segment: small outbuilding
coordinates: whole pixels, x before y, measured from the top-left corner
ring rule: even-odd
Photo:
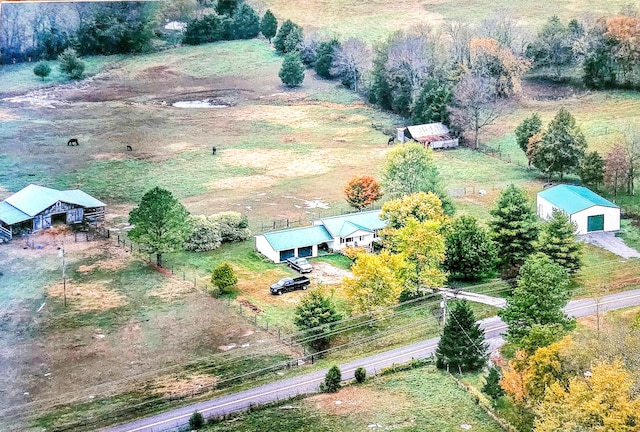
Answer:
[[[375,210],[330,217],[314,220],[311,226],[277,231],[262,234],[255,236],[255,242],[256,250],[276,263],[280,263],[291,257],[317,257],[320,250],[337,251],[350,246],[360,246],[367,247],[379,237],[379,233],[386,225],[388,221],[380,219],[381,210]]]
[[[41,186],[31,184],[0,202],[0,242],[10,240],[14,234],[21,232],[35,232],[51,227],[54,223],[75,224],[86,222],[91,223],[104,220],[106,204],[80,190],[66,190],[62,191]]]
[[[590,232],[604,231],[608,232],[620,230],[620,207],[584,187],[572,185],[558,185],[542,191],[537,194],[537,213],[541,218],[546,220],[550,219],[554,209],[558,209],[567,215],[577,226],[577,234],[586,234]]]
[[[397,128],[397,139],[401,142],[405,142],[412,140],[422,143],[426,147],[437,149],[444,148],[453,148],[458,147],[459,140],[451,135],[450,131],[447,126],[440,122],[433,123]]]

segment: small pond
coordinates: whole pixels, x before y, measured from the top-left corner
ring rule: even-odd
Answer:
[[[204,99],[206,100],[179,101],[175,102],[171,105],[179,108],[226,108],[230,106],[226,104],[222,104],[218,102]]]

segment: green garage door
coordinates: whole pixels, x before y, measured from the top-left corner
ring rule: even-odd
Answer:
[[[587,230],[588,232],[597,231],[603,231],[604,229],[604,215],[597,215],[593,216],[589,216],[588,219],[588,223]]]

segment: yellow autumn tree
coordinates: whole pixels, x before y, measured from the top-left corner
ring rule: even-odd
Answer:
[[[577,376],[571,379],[566,389],[558,381],[549,387],[543,400],[536,409],[537,418],[534,423],[534,432],[586,431],[601,432],[627,432],[638,431],[640,422],[640,399],[633,393],[634,381],[631,374],[625,370],[620,361],[596,363],[593,367],[590,376]]]
[[[509,360],[507,368],[503,370],[500,385],[507,395],[513,399],[517,404],[524,405],[528,400],[529,396],[527,386],[528,376],[527,361],[528,357],[526,351],[522,350],[517,350],[513,359]]]
[[[424,192],[420,191],[392,200],[386,202],[382,207],[380,218],[388,221],[390,230],[404,226],[409,218],[413,218],[421,222],[428,220],[444,223],[449,221],[442,208],[442,202],[438,196],[432,192]]]
[[[403,287],[399,276],[404,266],[404,261],[400,256],[392,254],[388,250],[384,250],[379,254],[359,253],[352,268],[353,277],[346,277],[343,281],[343,286],[353,314],[358,314],[378,311],[397,302]]]
[[[510,48],[499,45],[498,41],[492,38],[475,38],[470,41],[470,52],[471,62],[473,70],[482,75],[491,77],[495,83],[495,90],[498,95],[507,96],[521,93],[522,89],[522,78],[527,71],[531,68],[532,62],[528,59],[516,55]]]

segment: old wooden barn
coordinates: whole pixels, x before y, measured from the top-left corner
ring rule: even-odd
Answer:
[[[85,222],[93,223],[99,221],[104,220],[106,204],[80,190],[58,190],[37,185],[31,184],[0,202],[0,241],[8,241],[16,234],[23,232],[35,232],[48,228],[57,223],[72,224],[77,224]]]

